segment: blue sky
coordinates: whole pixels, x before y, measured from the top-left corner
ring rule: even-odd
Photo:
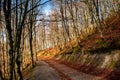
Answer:
[[[41,7],[41,11],[44,12],[42,13],[48,16],[50,13],[51,15],[52,10],[52,6],[51,2],[52,1],[48,2]],[[41,3],[43,3],[49,0],[41,0]]]

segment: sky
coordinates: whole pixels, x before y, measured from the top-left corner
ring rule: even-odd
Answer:
[[[41,10],[43,13],[44,14],[47,16],[51,14],[52,12],[52,5],[51,1],[49,2],[48,2],[41,7]],[[49,0],[41,0],[41,3],[43,3]]]
[[[40,2],[41,4],[47,1],[48,1],[50,1],[41,6],[39,8],[42,12],[43,14],[48,15],[52,12],[52,2],[51,1],[47,0],[41,0]],[[14,0],[13,0],[12,4],[13,3],[17,2]],[[18,0],[18,3],[20,3],[20,0]]]
[[[44,14],[45,16],[49,16],[52,13],[52,8],[54,8],[52,7],[52,2],[51,1],[46,3],[45,4],[37,8],[40,10],[40,14],[42,12],[42,14]],[[41,4],[47,1],[49,1],[49,0],[41,0]],[[38,15],[37,18],[39,20],[42,16],[40,16]],[[39,21],[37,23],[36,25],[39,25]],[[45,17],[44,17],[45,18]],[[47,17],[46,17],[47,18]]]

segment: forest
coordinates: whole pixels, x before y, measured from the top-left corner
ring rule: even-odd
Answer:
[[[120,80],[120,23],[120,0],[0,0],[0,80],[59,80],[59,79],[51,79],[48,76],[48,79],[36,78],[30,78],[32,75],[28,75],[29,79],[26,79],[26,75],[30,73],[34,73],[35,70],[41,61],[45,62],[47,64],[54,69],[61,78],[60,79],[61,80]],[[62,71],[62,67],[55,66],[58,65],[64,65],[71,69],[67,71],[72,71],[72,69],[76,70],[78,73],[81,72],[85,75],[89,74],[88,78],[84,79],[83,77],[78,78],[74,78],[70,75],[66,73],[66,74]],[[95,78],[92,77],[99,77],[99,79]],[[43,72],[40,69],[39,72]],[[36,72],[38,76],[39,74]],[[90,77],[92,75],[91,79]]]

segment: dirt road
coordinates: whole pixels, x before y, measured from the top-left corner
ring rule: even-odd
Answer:
[[[60,64],[54,61],[50,60],[46,61],[39,61],[37,62],[37,66],[33,69],[30,71],[31,72],[26,75],[28,76],[25,76],[25,80],[100,80],[100,78],[98,77],[87,74],[80,72],[77,71],[62,64]]]
[[[61,80],[61,79],[57,72],[46,63],[47,62],[42,61],[38,61],[37,64],[37,66],[33,69],[30,71],[29,72],[25,77],[25,80]]]

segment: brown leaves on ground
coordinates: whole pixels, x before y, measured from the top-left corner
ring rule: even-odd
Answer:
[[[105,28],[104,25],[102,29],[103,35],[103,39],[104,37],[105,42],[111,45],[112,42],[118,42],[120,39],[120,19],[118,16],[107,20],[106,23],[107,26]],[[98,46],[96,43],[96,41],[102,40],[101,39],[100,33],[96,30],[92,35],[90,35],[88,39],[84,41],[84,39],[81,44],[85,47],[83,48],[87,50],[90,49],[94,49],[92,48],[96,49]],[[120,44],[116,43],[116,45],[120,45]]]
[[[110,80],[120,80],[120,71],[118,70],[107,69],[103,68],[99,68],[95,66],[91,65],[87,65],[73,62],[69,62],[64,60],[54,60],[62,64],[64,64],[78,71],[93,75],[102,77],[103,79]]]

